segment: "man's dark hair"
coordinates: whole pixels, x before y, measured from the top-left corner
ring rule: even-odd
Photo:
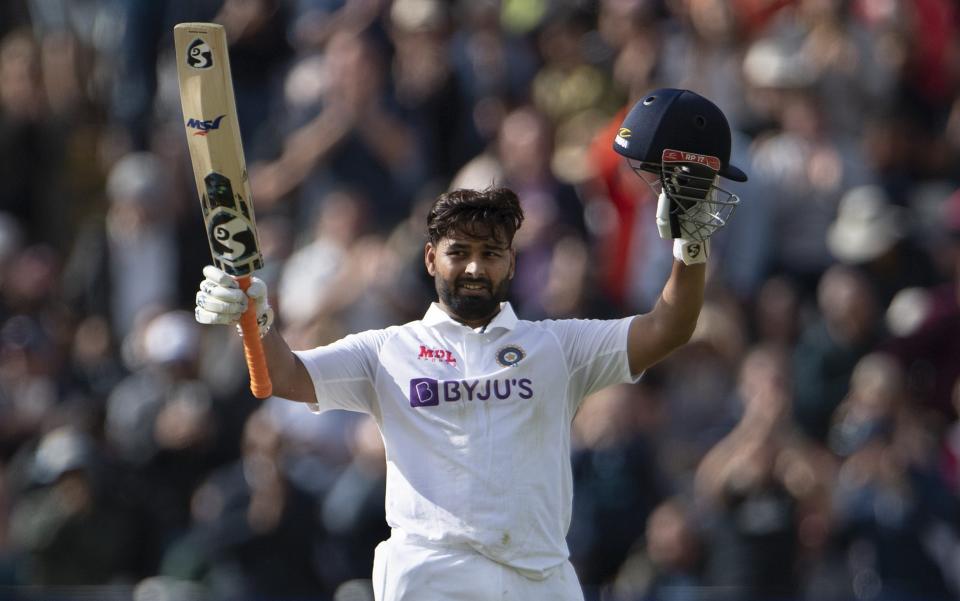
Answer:
[[[436,246],[442,238],[455,233],[459,233],[476,238],[492,237],[499,242],[511,244],[515,233],[519,229],[524,217],[517,195],[512,190],[502,187],[491,187],[483,190],[458,189],[440,195],[434,203],[429,213],[427,221],[429,241]]]

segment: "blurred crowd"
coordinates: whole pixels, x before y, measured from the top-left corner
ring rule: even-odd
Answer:
[[[735,130],[733,156],[751,181],[723,184],[743,199],[735,217],[714,239],[705,306],[693,340],[633,385],[611,388],[588,399],[574,421],[575,504],[568,543],[588,600],[940,600],[960,597],[960,10],[952,0],[2,0],[0,15],[0,598],[46,587],[105,585],[136,599],[368,599],[373,546],[389,534],[383,518],[384,456],[376,425],[353,413],[315,415],[280,399],[258,402],[249,394],[239,338],[231,328],[200,327],[192,320],[193,297],[209,254],[183,134],[171,30],[176,22],[217,20],[227,28],[239,114],[271,295],[283,333],[294,348],[312,348],[353,332],[418,319],[435,293],[422,265],[425,213],[435,195],[450,188],[504,184],[518,191],[526,213],[511,300],[522,318],[615,317],[649,310],[668,274],[671,245],[656,236],[653,197],[610,146],[626,109],[657,86],[692,88],[720,105]]]

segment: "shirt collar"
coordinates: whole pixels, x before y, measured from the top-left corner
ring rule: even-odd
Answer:
[[[498,328],[511,330],[516,326],[518,319],[509,302],[502,302],[500,305],[500,311],[482,330],[489,331]],[[434,327],[444,323],[451,324],[461,327],[468,327],[453,319],[441,308],[437,302],[433,302],[430,306],[422,319],[422,323],[429,327]]]

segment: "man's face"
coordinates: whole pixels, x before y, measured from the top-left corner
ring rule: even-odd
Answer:
[[[499,304],[506,299],[510,281],[514,275],[515,263],[515,252],[506,240],[489,237],[479,238],[463,234],[455,233],[440,240],[436,245],[428,242],[425,248],[425,264],[430,275],[434,277],[440,304],[456,320],[472,327],[479,327],[486,324],[499,310]]]

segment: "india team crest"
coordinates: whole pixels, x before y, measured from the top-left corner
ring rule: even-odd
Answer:
[[[499,349],[496,356],[496,360],[498,364],[504,367],[510,367],[515,365],[525,358],[525,352],[521,347],[514,345],[510,345]]]

